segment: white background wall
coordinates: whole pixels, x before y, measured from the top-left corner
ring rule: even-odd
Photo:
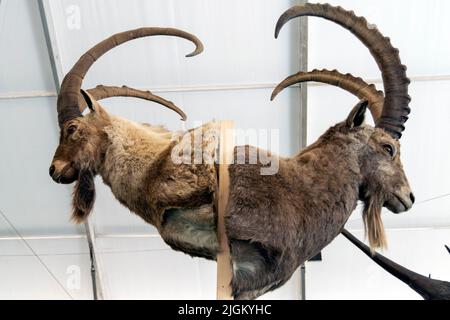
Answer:
[[[205,53],[189,60],[183,57],[193,47],[183,40],[157,38],[134,41],[116,49],[99,60],[86,77],[85,89],[100,84],[131,86],[157,90],[161,95],[182,107],[189,116],[188,127],[213,119],[235,119],[239,128],[280,129],[280,154],[291,155],[298,151],[298,106],[300,97],[298,88],[289,89],[272,104],[269,99],[273,85],[299,69],[298,21],[290,22],[277,41],[273,37],[274,25],[280,14],[297,1],[253,0],[190,0],[112,1],[65,0],[50,2],[63,70],[67,72],[80,55],[94,44],[113,33],[142,26],[174,26],[196,34],[205,43]],[[24,298],[91,299],[88,252],[81,227],[76,227],[69,222],[71,188],[54,184],[48,176],[47,170],[58,140],[53,79],[36,2],[27,0],[2,0],[0,4],[0,42],[5,49],[0,52],[0,209],[10,222],[0,216],[0,299]],[[388,256],[418,272],[450,280],[450,258],[443,249],[443,243],[450,243],[449,197],[450,189],[449,168],[450,150],[444,146],[450,136],[449,81],[412,81],[411,90],[413,111],[402,144],[403,161],[418,202],[411,212],[397,217],[387,212],[384,217],[390,242]],[[114,200],[109,190],[98,180],[96,205],[93,216],[104,273],[106,298],[213,299],[215,295],[215,264],[170,251],[151,226],[145,224]],[[443,39],[450,27],[445,15],[450,6],[446,0],[420,1],[387,1],[347,1],[332,1],[365,16],[393,39],[412,78],[450,74],[448,58],[450,47]],[[341,237],[323,251],[323,263],[310,263],[307,267],[307,297],[311,299],[418,298],[415,294],[383,272]],[[350,33],[327,21],[311,18],[309,28],[309,68],[334,68],[379,82],[380,75],[369,53]],[[356,101],[354,97],[336,88],[310,85],[308,96],[308,140],[312,142],[331,125],[345,118]],[[134,120],[166,125],[174,130],[183,127],[176,114],[145,102],[116,99],[103,102],[110,112]],[[300,296],[297,274],[290,283],[266,298],[296,299]],[[71,266],[80,266],[80,289],[70,289]],[[347,226],[362,238],[360,213],[356,213]],[[80,12],[80,27],[72,28],[73,9]],[[23,95],[44,96],[18,99],[6,98]],[[17,231],[28,239],[27,244],[18,239]],[[63,235],[65,239],[51,239]]]

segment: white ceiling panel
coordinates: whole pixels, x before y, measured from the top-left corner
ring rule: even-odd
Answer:
[[[420,0],[401,1],[379,0],[362,1],[358,0],[332,0],[326,1],[334,5],[340,5],[348,10],[354,10],[357,15],[366,17],[369,22],[377,25],[381,32],[392,39],[393,46],[399,48],[403,64],[408,66],[409,76],[450,75],[450,62],[448,58],[450,54],[450,46],[443,44],[444,38],[440,30],[450,30],[450,21],[447,17],[447,13],[450,9],[450,2],[439,0],[431,0],[424,2]],[[309,18],[309,51],[308,62],[310,69],[317,68],[337,69],[345,73],[349,72],[367,78],[381,78],[377,65],[364,45],[348,31],[333,23],[319,18]]]
[[[0,41],[2,50],[0,50],[0,94],[7,93],[31,91],[55,91],[54,87],[47,49],[37,5],[37,1],[19,0],[2,0],[0,8]]]
[[[2,285],[0,292],[0,299],[5,300],[26,299],[24,300],[33,299],[43,300],[50,299],[62,300],[73,299],[92,299],[89,260],[88,255],[78,256],[80,255],[60,255],[58,256],[43,256],[42,259],[57,280],[40,264],[36,257],[30,256],[0,256],[0,282]],[[79,286],[75,283],[71,281],[70,277],[73,275],[73,270],[79,270]]]
[[[19,255],[21,256],[32,255],[32,251],[28,248],[24,242],[20,240],[15,240],[18,238],[12,238],[12,236],[6,236],[10,239],[6,240],[0,240],[0,256],[15,256]]]
[[[204,299],[214,298],[214,291],[209,292],[202,290],[202,282],[200,282],[200,277],[201,271],[200,264],[207,263],[197,259],[193,259],[183,254],[165,250],[163,251],[117,253],[105,253],[100,255],[104,271],[104,281],[105,296],[109,299]],[[203,283],[215,282],[215,275],[211,272],[211,277]],[[215,263],[208,263],[208,268],[215,269]],[[169,281],[175,277],[177,281]]]
[[[90,86],[101,83],[110,84],[124,84],[143,87],[170,87],[252,83],[276,83],[292,70],[298,69],[298,28],[295,23],[285,31],[283,39],[275,40],[273,35],[276,21],[279,15],[296,1],[291,0],[275,1],[252,0],[243,2],[238,0],[226,1],[195,0],[191,1],[173,0],[92,1],[84,0],[77,1],[66,0],[51,2],[64,70],[68,71],[83,53],[95,44],[117,32],[145,26],[167,26],[180,28],[197,35],[205,44],[205,52],[197,57],[187,59],[183,56],[191,51],[193,45],[182,39],[159,38],[138,40],[124,45],[103,57],[92,69],[86,78],[85,85]]]
[[[71,238],[69,237],[65,238],[62,236],[61,238],[55,237],[55,238],[29,239],[26,240],[28,245],[31,247],[35,254],[44,256],[59,255],[88,255],[89,253],[88,243],[84,237],[77,238],[75,237]]]

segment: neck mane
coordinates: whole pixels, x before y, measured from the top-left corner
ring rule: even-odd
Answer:
[[[154,166],[164,157],[173,144],[172,133],[160,126],[154,126],[139,124],[117,117],[113,117],[110,125],[103,129],[108,138],[108,144],[105,154],[105,158],[99,172],[105,182],[119,201],[130,209],[134,209],[134,203],[139,195],[144,193],[143,187],[149,171]]]
[[[212,197],[216,183],[216,174],[213,163],[202,163],[197,165],[195,161],[198,153],[203,160],[214,159],[218,144],[218,123],[212,122],[195,129],[175,134],[159,126],[142,125],[117,117],[113,117],[110,125],[104,129],[108,142],[103,163],[99,171],[104,181],[111,189],[116,198],[126,207],[157,228],[161,226],[165,210],[172,208],[197,207],[212,203]],[[188,162],[177,163],[180,159],[172,157],[182,151],[183,155],[186,149]],[[190,149],[192,141],[196,147]],[[197,136],[200,142],[197,146]]]
[[[351,133],[342,131],[342,125],[337,125],[329,130],[315,143],[303,150],[292,159],[301,169],[293,169],[294,172],[299,171],[303,173],[298,177],[302,182],[302,186],[306,189],[304,200],[311,211],[318,213],[309,217],[304,226],[304,232],[311,232],[327,236],[320,241],[313,237],[305,237],[310,240],[310,254],[314,254],[314,242],[323,247],[336,237],[355,209],[359,198],[359,191],[363,181],[361,169],[361,157],[364,153],[372,131],[369,126],[364,126]],[[307,259],[312,257],[303,257]]]

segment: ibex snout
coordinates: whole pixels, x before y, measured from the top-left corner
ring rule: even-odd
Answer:
[[[78,175],[77,170],[73,168],[72,164],[70,163],[64,162],[66,161],[55,160],[51,165],[49,169],[49,174],[53,180],[57,183],[64,184],[68,184],[73,183],[76,179],[77,181]]]
[[[386,201],[385,206],[387,208],[392,212],[396,214],[399,214],[407,211],[410,210],[415,202],[415,197],[413,193],[411,191],[409,187],[400,189],[399,191],[395,193]]]

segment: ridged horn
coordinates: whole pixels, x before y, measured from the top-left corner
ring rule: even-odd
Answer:
[[[66,76],[63,81],[57,103],[58,119],[60,127],[67,121],[81,116],[80,107],[78,104],[80,91],[84,77],[94,62],[107,52],[116,47],[128,41],[144,37],[153,36],[171,36],[183,38],[194,43],[196,47],[194,51],[186,56],[191,57],[200,54],[203,50],[203,46],[200,40],[192,34],[173,28],[167,28],[145,27],[116,34],[99,43],[82,56]]]
[[[308,16],[314,16],[323,18],[334,22],[349,30],[368,48],[375,59],[382,74],[384,86],[385,100],[382,115],[377,123],[377,127],[385,130],[396,139],[400,139],[405,128],[404,125],[411,111],[409,105],[411,99],[408,93],[408,88],[410,81],[406,74],[406,68],[401,62],[399,55],[399,50],[393,47],[389,38],[383,36],[375,26],[368,24],[367,20],[363,17],[358,17],[351,11],[347,11],[340,7],[335,7],[328,4],[308,4],[293,7],[285,12],[278,21],[276,26],[275,37],[278,37],[281,28],[290,20],[297,17]]]
[[[371,249],[359,240],[348,231],[344,229],[341,233],[351,242],[386,271],[406,284],[420,295],[426,300],[450,300],[450,283],[445,281],[434,280],[416,273],[396,263],[380,254],[376,253],[372,256]]]
[[[125,86],[121,87],[100,85],[95,88],[89,89],[87,91],[94,99],[98,101],[114,97],[131,97],[146,100],[157,103],[166,107],[172,110],[177,113],[181,116],[181,120],[186,121],[187,117],[185,113],[178,107],[174,103],[154,94],[150,91],[145,91],[132,88]],[[81,114],[89,106],[82,100],[79,104]]]
[[[278,85],[274,90],[270,100],[274,100],[280,92],[289,87],[296,84],[313,81],[332,85],[343,89],[351,93],[356,96],[361,100],[366,99],[369,104],[369,108],[376,123],[380,118],[382,113],[384,101],[384,93],[376,89],[375,85],[366,83],[363,79],[357,78],[350,74],[343,74],[335,70],[331,71],[327,70],[318,70],[316,69],[310,72],[300,72],[287,78]]]

